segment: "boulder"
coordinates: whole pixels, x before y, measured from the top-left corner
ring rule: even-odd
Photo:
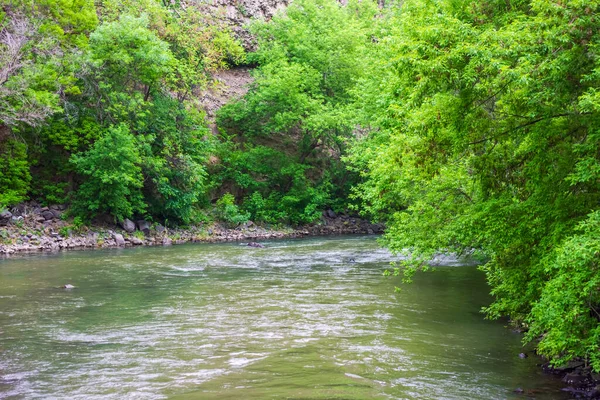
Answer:
[[[337,215],[336,214],[333,210],[329,209],[325,211],[325,213],[328,218],[336,218]]]
[[[52,211],[46,210],[47,211],[43,211],[41,215],[43,216],[45,220],[51,220],[55,218],[55,217]]]
[[[580,374],[576,372],[566,374],[563,378],[563,382],[567,383],[567,384],[576,388],[580,388],[584,386],[589,385],[590,381],[589,376],[583,375]]]
[[[591,389],[587,394],[588,397],[592,399],[599,399],[600,397],[600,385],[597,385]]]
[[[151,226],[149,222],[144,220],[139,220],[136,222],[139,230],[142,231],[147,237],[150,233],[150,230]]]
[[[247,229],[253,227],[255,225],[253,221],[247,221],[243,223],[236,229]]]
[[[125,241],[122,235],[117,233],[113,233],[113,239],[114,239],[117,246],[123,246],[125,245]]]
[[[155,229],[158,234],[162,234],[166,229],[165,227],[160,224],[157,224],[155,227]]]
[[[133,245],[142,245],[144,244],[143,240],[140,239],[136,237],[133,237],[129,239]]]
[[[163,246],[168,246],[172,245],[172,240],[170,238],[166,237],[164,237],[162,242]]]
[[[0,226],[5,226],[9,224],[12,218],[12,213],[7,210],[0,212]]]
[[[119,224],[126,232],[130,233],[134,232],[136,227],[132,220],[126,219],[122,220],[124,221],[119,222]]]
[[[549,362],[542,365],[542,369],[547,373],[553,374],[560,375],[581,369],[584,365],[584,361],[574,360],[576,361],[571,361],[564,365],[557,367],[553,367]]]

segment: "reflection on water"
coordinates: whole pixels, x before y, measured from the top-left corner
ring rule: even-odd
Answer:
[[[478,310],[489,302],[483,277],[473,266],[446,265],[422,276],[395,294],[396,279],[381,277],[392,258],[372,237],[341,237],[266,242],[266,249],[250,248],[236,244],[188,245],[171,247],[78,252],[0,260],[0,398],[138,399],[377,399],[493,399],[524,398],[512,392],[519,386],[538,399],[557,399],[556,381],[540,373],[535,357],[519,359],[520,337],[498,323],[484,320]],[[77,286],[72,290],[57,289],[66,282]]]

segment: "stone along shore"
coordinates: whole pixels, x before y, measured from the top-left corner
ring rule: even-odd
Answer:
[[[338,215],[330,210],[324,212],[321,220],[316,223],[295,228],[289,227],[271,227],[257,225],[250,221],[234,228],[222,223],[201,224],[182,228],[173,228],[143,220],[132,221],[127,219],[117,225],[109,223],[96,223],[89,226],[78,226],[70,219],[63,219],[65,207],[61,205],[42,207],[34,203],[29,203],[18,206],[0,213],[0,254],[8,255],[15,253],[57,251],[71,249],[113,248],[119,247],[168,245],[195,242],[216,242],[254,240],[340,234],[372,234],[383,233],[383,224],[373,224],[365,220],[345,215]]]

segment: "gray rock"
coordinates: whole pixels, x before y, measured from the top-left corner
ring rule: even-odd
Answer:
[[[50,211],[53,215],[55,219],[60,219],[62,215],[62,212],[56,209],[51,209]]]
[[[123,246],[125,245],[125,241],[122,235],[117,233],[112,234],[113,238],[114,239],[117,246]]]
[[[158,234],[162,234],[164,232],[166,228],[160,224],[157,224],[155,227],[155,229]]]
[[[172,240],[170,238],[166,237],[164,237],[162,242],[163,246],[168,246],[172,245]]]
[[[250,247],[260,248],[264,248],[265,246],[259,243],[255,242],[251,242],[246,245]]]
[[[68,290],[76,288],[75,287],[75,286],[71,284],[66,284],[64,285],[60,288],[66,289]]]
[[[131,233],[135,231],[135,224],[130,220],[126,218],[123,221],[119,222],[119,224],[126,232]]]
[[[133,237],[129,239],[133,245],[142,245],[144,244],[143,240],[140,239],[136,237]]]
[[[12,213],[7,210],[0,212],[0,226],[5,226],[9,224],[10,223],[13,216]]]
[[[42,212],[42,216],[43,216],[45,220],[51,220],[55,218],[54,214],[51,211],[47,210]]]
[[[139,230],[143,232],[146,236],[150,234],[150,228],[151,226],[149,222],[144,220],[139,220],[136,222]]]
[[[240,227],[241,228],[246,229],[254,226],[254,223],[251,221],[246,221],[248,222],[244,222]]]
[[[336,214],[333,210],[329,209],[326,212],[326,216],[329,218],[336,218],[337,215]]]
[[[255,50],[255,41],[245,26],[253,19],[269,20],[278,10],[284,7],[288,4],[289,0],[241,0],[237,2],[232,2],[229,0],[216,0],[209,3],[214,8],[219,8],[223,10],[224,16],[230,25],[235,37],[239,39],[246,50]]]

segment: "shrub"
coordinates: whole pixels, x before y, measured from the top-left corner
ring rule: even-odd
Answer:
[[[103,137],[98,140],[89,151],[72,156],[71,161],[74,165],[77,172],[84,176],[85,180],[76,193],[72,211],[80,217],[88,219],[101,213],[107,213],[113,216],[115,220],[121,220],[132,216],[134,212],[144,212],[145,206],[142,200],[141,188],[143,184],[143,179],[140,166],[140,158],[135,144],[135,140],[126,125],[120,125],[108,129]]]

